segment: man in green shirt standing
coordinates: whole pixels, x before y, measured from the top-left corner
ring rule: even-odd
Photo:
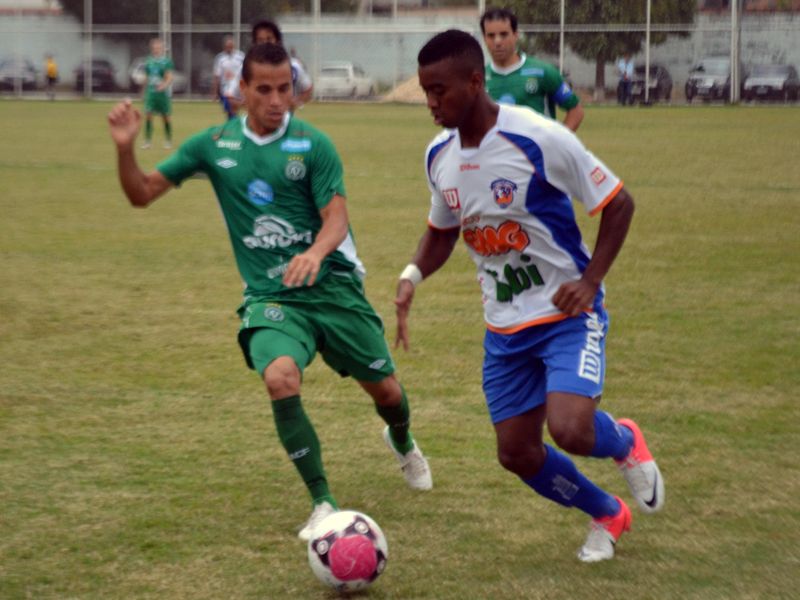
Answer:
[[[214,189],[229,233],[237,266],[246,286],[239,312],[242,321],[238,339],[248,365],[260,373],[270,399],[278,437],[305,483],[312,500],[312,514],[298,536],[307,541],[315,525],[338,508],[323,469],[319,439],[302,406],[300,396],[303,371],[317,353],[336,373],[352,376],[371,397],[384,423],[383,438],[397,459],[410,488],[424,490],[433,487],[429,466],[409,430],[409,406],[385,340],[382,322],[363,294],[364,268],[357,255],[347,216],[342,164],[328,136],[290,114],[293,91],[290,59],[283,47],[271,44],[254,45],[245,56],[240,87],[248,114],[191,136],[175,153],[146,175],[135,161],[133,146],[142,118],[128,101],[116,105],[109,115],[110,132],[117,149],[119,179],[132,206],[144,207],[197,172],[206,173]]]
[[[142,147],[149,148],[152,140],[152,115],[156,113],[161,115],[164,123],[165,135],[164,148],[171,148],[171,85],[174,68],[171,58],[165,56],[163,42],[156,37],[150,41],[150,54],[145,61],[144,106],[146,116],[145,133],[145,140]]]
[[[486,67],[486,88],[491,98],[500,103],[525,105],[542,114],[556,119],[556,105],[565,110],[564,125],[573,131],[577,130],[584,116],[584,111],[579,99],[554,65],[529,56],[517,49],[519,37],[516,15],[508,9],[490,8],[485,11],[480,20],[480,24],[485,44],[491,56],[491,61]]]

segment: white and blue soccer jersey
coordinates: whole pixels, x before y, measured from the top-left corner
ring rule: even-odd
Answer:
[[[220,95],[236,98],[241,98],[240,88],[239,84],[241,77],[242,67],[245,55],[242,51],[237,50],[232,53],[222,52],[215,57],[214,68],[214,75],[219,79],[220,91]]]
[[[486,323],[490,331],[506,334],[514,333],[530,326],[557,321],[568,317],[554,306],[551,299],[563,283],[579,279],[591,256],[581,237],[572,206],[572,199],[582,202],[589,214],[597,214],[621,190],[622,182],[565,127],[524,107],[500,105],[497,123],[484,137],[478,148],[462,149],[458,130],[445,130],[432,141],[425,154],[429,186],[432,192],[429,225],[438,229],[460,228],[462,236],[477,267],[477,277],[481,285]],[[596,311],[602,306],[604,292],[602,287],[595,300]]]
[[[307,91],[312,85],[312,81],[301,62],[297,59],[293,57],[290,57],[290,62],[292,74],[293,87],[294,95],[296,96]]]

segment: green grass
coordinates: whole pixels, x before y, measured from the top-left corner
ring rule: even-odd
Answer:
[[[412,402],[416,436],[431,459],[436,489],[424,495],[407,490],[380,438],[381,423],[363,392],[315,362],[305,374],[304,400],[323,443],[329,478],[340,504],[367,512],[383,526],[390,543],[390,567],[366,596],[378,599],[795,598],[800,562],[800,474],[798,470],[800,362],[800,169],[797,164],[800,109],[783,107],[674,107],[631,109],[589,107],[580,134],[587,145],[624,179],[638,206],[628,242],[607,281],[612,324],[605,407],[641,422],[667,481],[666,511],[651,517],[637,515],[613,562],[589,566],[578,563],[573,554],[584,539],[587,518],[540,500],[495,462],[493,437],[480,388],[482,317],[474,269],[460,246],[447,266],[419,289],[412,317],[412,351],[394,356]],[[0,102],[0,460],[0,598],[101,598],[333,598],[312,575],[294,532],[310,512],[305,491],[277,441],[262,384],[245,368],[235,340],[240,284],[212,192],[205,181],[191,181],[144,212],[128,208],[116,181],[114,152],[104,124],[109,104]],[[368,271],[367,293],[394,336],[393,300],[396,276],[411,256],[425,225],[428,199],[421,154],[435,130],[424,107],[311,104],[300,114],[330,134],[343,154],[353,228]],[[219,108],[210,104],[177,104],[175,126],[177,139],[219,120]],[[586,473],[614,493],[626,493],[613,465],[579,459]],[[147,169],[167,155],[157,147],[139,156]],[[591,243],[597,220],[580,217]]]

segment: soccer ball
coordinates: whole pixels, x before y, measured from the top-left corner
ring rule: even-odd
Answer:
[[[334,512],[324,519],[314,530],[308,545],[308,555],[310,566],[317,577],[323,582],[331,586],[341,593],[366,589],[384,571],[388,557],[388,548],[386,538],[377,523],[364,513],[350,510]]]

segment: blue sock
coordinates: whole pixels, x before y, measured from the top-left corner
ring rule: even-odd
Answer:
[[[617,514],[621,508],[619,502],[612,496],[594,484],[582,474],[578,470],[570,458],[549,445],[544,445],[547,452],[544,464],[538,473],[524,482],[540,495],[566,507],[575,507],[588,514],[593,518],[598,518]]]
[[[594,416],[595,444],[590,454],[592,457],[603,458],[611,457],[617,460],[622,460],[627,456],[633,444],[633,433],[629,428],[619,425],[609,413],[597,410]]]

